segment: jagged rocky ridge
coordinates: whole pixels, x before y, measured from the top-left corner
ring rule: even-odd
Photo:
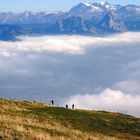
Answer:
[[[36,34],[40,35],[45,34],[96,34],[102,34],[119,32],[132,31],[139,31],[140,29],[140,6],[132,5],[123,6],[119,5],[113,5],[106,2],[98,2],[96,3],[81,3],[73,7],[67,12],[59,12],[51,13],[43,12],[35,13],[28,11],[26,11],[22,13],[16,13],[16,14],[11,12],[5,13],[0,13],[0,39],[3,40],[15,40],[16,38],[15,36],[27,34],[32,34],[32,35]]]

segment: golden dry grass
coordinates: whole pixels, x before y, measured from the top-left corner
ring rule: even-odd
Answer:
[[[117,113],[101,112],[92,111],[76,110],[69,110],[62,108],[56,107],[52,107],[45,104],[35,102],[25,101],[16,101],[0,99],[0,140],[122,140],[120,139],[129,140],[140,140],[140,119],[125,115]]]

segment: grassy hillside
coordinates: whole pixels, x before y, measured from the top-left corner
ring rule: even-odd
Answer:
[[[0,99],[0,140],[117,140],[121,139],[130,140],[140,140],[140,119],[130,116],[117,113],[102,112],[92,111],[78,110],[74,110],[66,109],[58,107],[52,107],[42,103],[26,101],[17,101]]]

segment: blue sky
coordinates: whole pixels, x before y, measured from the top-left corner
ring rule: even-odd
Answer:
[[[67,11],[68,10],[73,6],[81,2],[92,2],[92,3],[97,1],[101,1],[99,0],[0,0],[0,11],[12,11],[17,12],[26,10],[37,11],[61,11],[59,10],[63,11]],[[114,3],[126,5],[127,4],[135,4],[140,5],[140,0],[108,0],[109,3]],[[104,0],[100,0],[102,1]]]

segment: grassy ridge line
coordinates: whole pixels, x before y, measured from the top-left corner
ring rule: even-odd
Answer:
[[[66,109],[59,107],[53,107],[46,104],[36,102],[28,101],[20,101],[0,99],[0,140],[12,140],[16,139],[23,140],[31,139],[42,140],[89,140],[108,139],[117,140],[122,139],[131,140],[140,140],[140,119],[131,116],[125,115],[118,113],[103,112],[80,110],[74,110]]]

